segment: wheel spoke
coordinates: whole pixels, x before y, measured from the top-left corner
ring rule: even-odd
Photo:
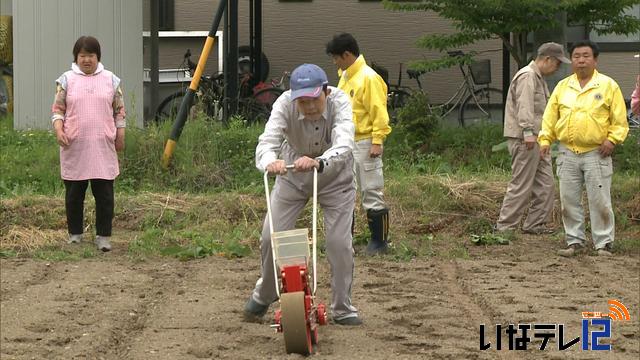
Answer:
[[[485,121],[496,123],[502,122],[503,109],[502,102],[502,92],[493,88],[482,88],[484,89],[479,89],[465,98],[459,110],[459,121],[461,126],[471,125],[477,123]]]

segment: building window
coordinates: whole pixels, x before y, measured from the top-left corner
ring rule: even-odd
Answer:
[[[631,43],[635,42],[637,43],[640,38],[640,33],[638,33],[627,35],[608,34],[606,35],[598,35],[595,30],[591,30],[589,34],[589,38],[593,41],[600,43]],[[629,9],[624,14],[630,16],[640,19],[640,5],[635,5]]]
[[[595,30],[590,29],[589,34],[589,39],[597,43],[602,51],[626,52],[628,51],[633,52],[640,48],[640,33],[625,35],[610,34],[604,35],[598,35]],[[627,10],[625,14],[633,17],[640,18],[640,5],[635,5]]]

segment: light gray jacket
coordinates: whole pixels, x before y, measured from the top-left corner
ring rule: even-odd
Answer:
[[[504,137],[523,139],[523,130],[530,129],[536,136],[541,128],[542,118],[546,105],[550,95],[548,87],[534,61],[531,61],[528,65],[519,70],[515,75],[510,85],[507,97],[505,110]]]
[[[273,105],[272,112],[258,143],[256,150],[256,167],[263,172],[268,165],[279,158],[290,164],[298,158],[304,156],[320,159],[324,161],[325,170],[329,170],[335,162],[344,162],[347,158],[351,159],[354,146],[354,134],[355,130],[352,118],[352,109],[350,100],[344,92],[334,87],[329,87],[331,92],[327,97],[327,105],[321,119],[317,121],[308,120],[300,113],[295,103],[291,101],[291,91],[287,91],[280,96]]]

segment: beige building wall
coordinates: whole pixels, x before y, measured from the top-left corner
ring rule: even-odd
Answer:
[[[350,32],[357,38],[362,52],[369,63],[374,61],[390,70],[390,83],[397,83],[399,63],[408,64],[411,60],[439,58],[439,53],[418,48],[415,44],[417,39],[425,34],[454,32],[449,21],[431,12],[393,12],[383,9],[381,2],[361,2],[357,0],[314,0],[310,2],[281,2],[277,0],[263,0],[263,50],[271,63],[270,78],[278,77],[286,70],[291,70],[301,63],[308,62],[317,64],[326,70],[332,83],[337,84],[337,73],[329,57],[324,53],[325,45],[335,33]],[[175,0],[175,31],[208,31],[219,1],[189,0]],[[611,53],[603,52],[600,59],[600,70],[618,81],[626,98],[629,98],[635,81],[635,76],[640,70],[640,63],[635,59],[630,44],[630,52]],[[453,95],[462,79],[459,69],[456,67],[437,71],[423,75],[422,81],[434,102],[442,101]],[[194,62],[198,58],[204,39],[184,38],[180,39],[161,39],[160,50],[160,68],[176,68],[180,63],[185,49],[191,48]],[[497,39],[477,43],[461,50],[487,51],[477,57],[490,59],[492,64],[492,87],[502,89],[502,61],[501,42]],[[239,45],[248,44],[248,1],[240,1],[239,12]],[[207,71],[217,70],[217,50],[214,50],[208,62]],[[145,13],[144,28],[148,30],[148,0],[144,0]],[[415,85],[404,73],[402,81],[404,85]],[[511,59],[511,76],[518,70],[515,61]]]
[[[640,58],[634,58],[632,52],[601,52],[599,56],[597,68],[599,72],[611,77],[618,83],[625,99],[630,99],[632,93],[634,89],[637,75],[640,75]],[[640,52],[638,48],[636,53]]]
[[[358,39],[361,51],[369,63],[373,61],[389,69],[391,83],[397,83],[399,63],[404,63],[403,69],[411,60],[437,58],[439,54],[418,49],[414,44],[420,35],[430,32],[452,32],[451,24],[434,13],[410,12],[397,13],[383,9],[381,2],[360,2],[356,0],[317,0],[310,2],[280,2],[276,0],[263,0],[263,49],[271,65],[270,78],[280,77],[285,70],[291,70],[301,63],[314,63],[324,68],[333,84],[337,84],[337,72],[329,57],[325,53],[325,45],[335,33],[350,32]],[[175,1],[175,31],[209,31],[218,1],[188,0]],[[191,48],[194,61],[198,58],[204,39],[160,39],[160,68],[174,68],[180,64],[185,48]],[[422,81],[435,101],[441,101],[452,95],[462,79],[458,68],[451,68],[424,75]],[[468,49],[481,50],[495,50],[481,56],[492,60],[493,87],[501,88],[501,46],[498,40],[479,43]],[[239,45],[248,44],[249,27],[248,22],[248,2],[242,1],[239,10]],[[217,55],[215,51],[208,61],[207,70],[217,69]],[[145,0],[145,15],[144,28],[148,30],[148,0]],[[402,82],[406,85],[415,85],[404,73]],[[149,63],[145,46],[145,66]]]

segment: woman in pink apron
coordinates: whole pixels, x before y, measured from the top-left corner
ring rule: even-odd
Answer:
[[[119,174],[119,165],[116,151],[124,150],[125,126],[125,111],[120,79],[100,63],[101,53],[99,41],[92,36],[82,36],[76,42],[73,49],[74,61],[71,66],[71,70],[65,72],[56,81],[56,94],[52,110],[52,120],[60,150],[60,160],[61,176],[65,185],[65,204],[69,237],[68,243],[81,243],[84,228],[83,223],[83,213],[85,193],[89,183],[96,203],[96,237],[95,242],[99,250],[111,251],[110,241],[114,208],[114,180]]]

